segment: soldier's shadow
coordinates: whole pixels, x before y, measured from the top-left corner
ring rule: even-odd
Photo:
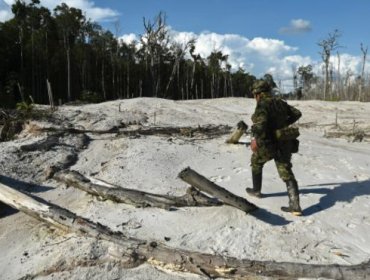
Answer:
[[[351,203],[354,198],[365,195],[370,195],[370,180],[365,181],[360,181],[340,183],[332,183],[311,185],[303,186],[300,190],[300,195],[309,194],[323,194],[323,195],[316,204],[312,205],[302,211],[305,217],[325,210],[333,206],[338,202],[344,202]],[[280,192],[276,193],[264,194],[264,198],[265,197],[287,196],[287,192]],[[310,188],[317,186],[332,186],[334,185],[339,185],[333,188]]]
[[[11,178],[6,176],[0,175],[0,183],[2,183],[16,190],[24,192],[27,192],[28,194],[37,200],[37,197],[31,195],[33,194],[31,193],[39,193],[48,191],[53,189],[55,188],[40,185],[26,182]],[[19,212],[19,211],[1,202],[0,203],[0,218],[8,216],[13,214]]]

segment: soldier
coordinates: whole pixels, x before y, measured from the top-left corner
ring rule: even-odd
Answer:
[[[289,203],[289,207],[281,207],[281,211],[290,212],[294,215],[298,216],[302,215],[299,199],[298,185],[292,170],[291,157],[293,153],[298,151],[298,140],[296,139],[299,135],[298,128],[288,127],[301,117],[301,112],[295,108],[289,105],[283,100],[271,95],[271,86],[266,80],[258,80],[254,83],[252,92],[256,100],[257,104],[252,119],[253,125],[251,129],[252,131],[251,149],[253,152],[251,160],[253,188],[246,188],[247,194],[260,198],[262,197],[261,191],[262,183],[262,172],[264,164],[269,160],[274,159],[280,178],[285,182],[288,190]]]

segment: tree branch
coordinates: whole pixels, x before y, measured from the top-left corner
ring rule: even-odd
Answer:
[[[76,215],[68,210],[41,200],[37,201],[29,196],[0,183],[0,201],[48,224],[69,232],[73,232],[79,235],[92,237],[101,240],[105,240],[121,248],[121,256],[117,256],[122,258],[138,265],[145,261],[153,266],[162,267],[177,271],[184,271],[202,275],[206,275],[210,278],[225,277],[236,279],[252,277],[275,277],[281,279],[295,279],[300,277],[311,278],[349,279],[366,279],[370,273],[370,262],[350,266],[332,265],[322,265],[266,261],[257,261],[245,259],[239,259],[217,255],[205,254],[182,249],[171,248],[159,242],[139,239],[126,236],[121,232],[114,232],[107,227]]]

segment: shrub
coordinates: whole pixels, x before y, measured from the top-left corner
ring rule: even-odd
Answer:
[[[100,95],[96,92],[91,91],[87,90],[83,90],[85,91],[82,91],[80,99],[85,102],[90,103],[98,103],[103,101]]]

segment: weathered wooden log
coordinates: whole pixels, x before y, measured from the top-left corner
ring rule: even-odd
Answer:
[[[147,241],[129,237],[120,232],[113,232],[107,227],[98,223],[92,222],[58,206],[45,202],[40,199],[36,200],[25,194],[17,191],[5,185],[0,183],[0,201],[1,201],[17,209],[50,225],[55,226],[63,230],[76,233],[80,235],[87,236],[110,242],[119,248],[120,257],[124,258],[127,266],[127,258],[134,265],[139,265],[145,261],[154,266],[161,267],[178,271],[184,271],[206,276],[210,278],[225,277],[237,279],[254,277],[258,276],[265,277],[275,277],[281,279],[295,279],[300,277],[311,278],[318,278],[322,277],[332,279],[366,279],[370,273],[370,262],[350,266],[330,265],[316,265],[295,263],[266,261],[256,261],[245,259],[239,259],[217,255],[206,254],[180,249],[171,248],[161,243],[154,241]]]
[[[226,143],[231,144],[237,144],[244,133],[246,133],[247,129],[248,129],[248,125],[246,124],[242,121],[241,121],[237,123],[237,128],[230,137],[230,138],[226,140]]]
[[[0,201],[33,217],[68,232],[69,231],[75,232],[79,234],[86,235],[110,241],[110,235],[115,239],[120,241],[120,243],[128,245],[130,243],[126,243],[128,240],[138,242],[138,240],[128,238],[119,232],[112,232],[109,228],[97,223],[93,223],[87,219],[80,217],[66,209],[60,207],[46,202],[39,198],[37,200],[22,192],[16,190],[0,182]]]
[[[143,127],[133,130],[121,130],[118,135],[126,136],[145,135],[147,136],[152,135],[156,135],[171,136],[178,135],[190,138],[196,135],[205,135],[209,137],[215,137],[223,135],[230,133],[231,127],[226,125],[207,125],[209,126],[186,127]]]
[[[93,182],[76,171],[62,171],[55,174],[53,178],[57,180],[96,196],[116,202],[130,204],[139,207],[157,207],[167,209],[175,207],[204,206],[217,206],[222,205],[222,203],[205,195],[193,188],[189,188],[186,194],[180,197],[165,195],[161,195],[149,193],[137,190],[134,190],[112,185],[109,187],[100,185]]]
[[[352,142],[361,142],[365,139],[370,139],[370,134],[363,131],[354,131],[356,132],[350,131],[326,131],[324,135],[324,137],[329,138],[342,138],[340,137],[352,138]]]
[[[178,177],[192,186],[215,197],[220,200],[226,204],[237,208],[247,213],[257,209],[259,208],[247,200],[234,194],[219,186],[209,180],[196,172],[189,167],[179,173]]]
[[[231,127],[224,125],[219,125],[217,126],[211,125],[207,126],[189,127],[142,127],[135,129],[119,129],[119,127],[114,127],[110,129],[106,130],[89,130],[70,128],[41,128],[40,131],[47,132],[56,132],[76,134],[85,133],[100,134],[115,133],[120,136],[126,136],[149,135],[162,135],[166,136],[179,135],[188,137],[192,137],[196,134],[200,134],[210,136],[218,136],[230,133]]]

